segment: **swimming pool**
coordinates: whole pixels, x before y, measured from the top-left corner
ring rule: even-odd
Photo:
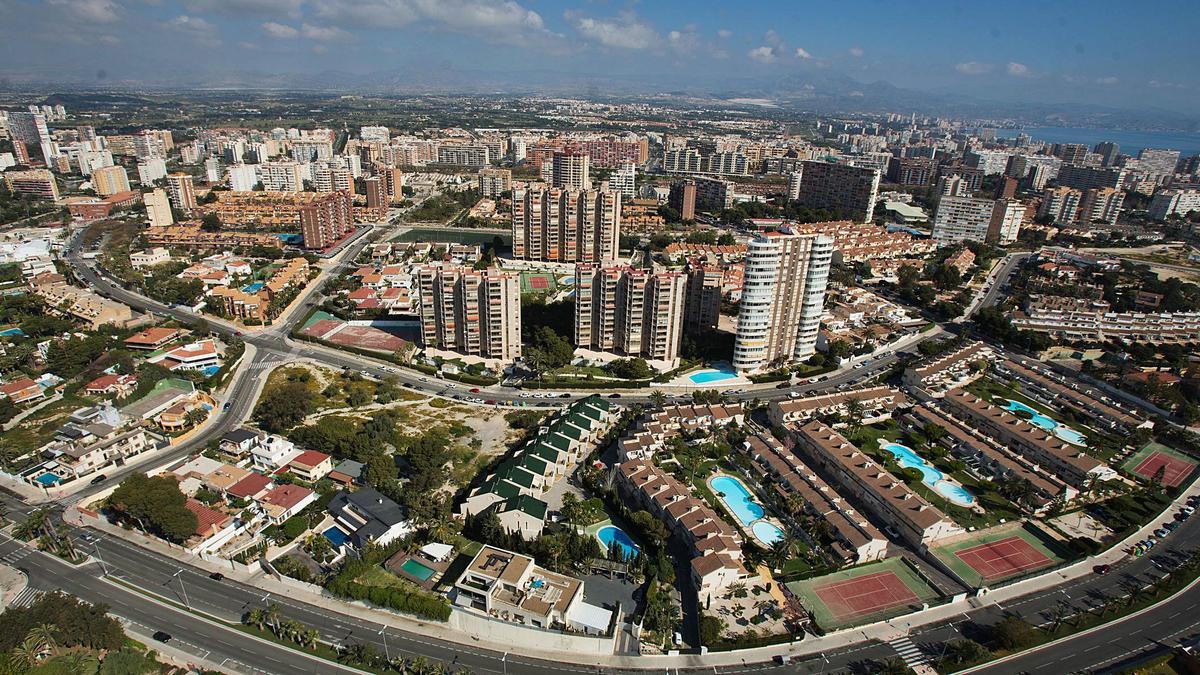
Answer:
[[[429,580],[437,571],[414,559],[410,558],[401,564],[401,569],[408,574],[424,582]]]
[[[323,536],[332,543],[335,547],[339,547],[345,544],[348,540],[348,536],[338,528],[334,526],[323,532]]]
[[[40,475],[35,479],[38,483],[44,486],[53,486],[62,481],[60,477],[52,473],[47,472]]]
[[[242,291],[248,293],[256,293],[263,288],[264,284],[263,282],[257,282],[246,285],[242,289]]]
[[[220,369],[220,366],[216,365],[211,365],[202,369],[202,371],[205,375],[210,377],[217,373]]]
[[[961,485],[951,479],[946,478],[944,474],[908,447],[902,444],[891,442],[881,441],[881,447],[893,455],[902,468],[914,468],[920,471],[922,475],[922,482],[941,495],[956,505],[967,507],[972,506],[976,500],[975,496]]]
[[[21,328],[14,327],[0,331],[0,336],[6,337],[17,336],[21,337],[25,337],[26,335]]]
[[[595,536],[600,541],[606,552],[615,547],[621,552],[623,559],[632,559],[638,554],[640,549],[628,534],[620,528],[614,525],[605,525],[596,532]]]
[[[1005,409],[1014,412],[1023,412],[1032,416],[1028,420],[1033,424],[1045,430],[1049,431],[1062,440],[1080,446],[1086,446],[1086,438],[1083,434],[1072,428],[1062,424],[1031,407],[1019,401],[1009,399]]]
[[[752,495],[740,479],[725,474],[709,479],[708,486],[744,527],[748,527],[755,538],[765,546],[769,547],[783,537],[783,531],[777,526],[763,519],[766,514],[764,507],[755,501]]]
[[[737,378],[738,374],[730,368],[723,368],[719,369],[708,369],[697,372],[687,376],[694,384],[703,384]]]

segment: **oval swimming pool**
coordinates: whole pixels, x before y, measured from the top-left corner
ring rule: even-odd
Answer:
[[[755,500],[750,492],[740,479],[727,475],[720,475],[709,479],[708,486],[727,508],[738,520],[742,526],[748,528],[753,536],[765,547],[769,547],[784,537],[784,532],[776,525],[764,519],[766,513],[764,507]]]
[[[953,503],[960,506],[968,507],[974,504],[976,499],[973,494],[957,482],[947,478],[944,474],[910,448],[897,442],[881,442],[882,448],[894,456],[901,467],[918,469],[922,475],[922,482]]]
[[[630,536],[622,529],[614,525],[605,525],[596,532],[595,536],[600,541],[606,552],[610,550],[614,547],[621,551],[622,555],[625,559],[630,559],[636,556],[640,549]]]

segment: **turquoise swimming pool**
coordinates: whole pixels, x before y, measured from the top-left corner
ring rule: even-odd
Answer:
[[[615,547],[621,552],[622,557],[628,560],[633,558],[639,553],[640,549],[630,536],[622,529],[614,525],[605,525],[596,532],[596,538],[600,541],[606,552]]]
[[[766,514],[764,507],[755,500],[750,492],[740,479],[725,474],[711,478],[708,482],[709,487],[741,524],[749,529],[756,539],[768,548],[785,535],[778,526],[763,519]]]
[[[256,293],[263,288],[265,284],[262,282],[255,282],[242,287],[243,292],[250,293]]]
[[[963,486],[952,480],[946,478],[944,474],[910,448],[902,444],[891,442],[881,442],[882,448],[892,454],[897,460],[901,467],[908,468],[915,468],[921,472],[923,483],[956,505],[967,507],[972,506],[976,500],[975,496]]]
[[[689,375],[688,379],[695,384],[703,384],[737,378],[738,374],[732,368],[726,367],[718,369],[706,369]]]
[[[1086,436],[1072,428],[1058,422],[1054,419],[1019,401],[1009,399],[1005,409],[1014,412],[1023,412],[1030,415],[1029,421],[1033,424],[1052,433],[1057,437],[1069,443],[1081,446],[1086,446]]]
[[[414,577],[427,582],[437,571],[414,559],[410,558],[401,564],[401,569]]]

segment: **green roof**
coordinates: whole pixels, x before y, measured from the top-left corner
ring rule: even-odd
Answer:
[[[590,431],[597,425],[597,420],[589,418],[581,412],[577,411],[573,411],[566,419],[569,424],[582,429]]]
[[[581,415],[598,422],[603,418],[607,411],[607,409],[589,405],[582,405],[573,409],[572,412]]]
[[[580,400],[576,405],[576,407],[585,406],[591,406],[606,412],[612,410],[612,404],[608,401],[598,395],[593,395]]]
[[[551,429],[551,433],[557,433],[577,441],[581,440],[585,437],[586,433],[581,429],[571,425],[563,423],[558,423]]]
[[[542,443],[536,443],[527,447],[523,452],[528,455],[540,458],[548,462],[557,463],[562,454],[561,450]]]
[[[520,466],[536,474],[544,476],[547,472],[547,468],[549,467],[549,463],[538,457],[526,454],[522,457]]]
[[[509,511],[518,510],[544,521],[548,508],[547,504],[541,500],[525,495],[521,495],[510,499],[505,504],[504,511]]]
[[[495,480],[507,480],[519,486],[527,488],[533,488],[534,476],[528,469],[516,465],[515,460],[511,465],[502,467],[495,475]]]
[[[512,482],[498,478],[494,478],[481,484],[480,491],[482,493],[494,494],[506,500],[519,495],[521,488]]]
[[[571,443],[569,438],[556,432],[552,432],[544,437],[541,441],[553,447],[558,448],[564,451],[569,451],[571,448]]]

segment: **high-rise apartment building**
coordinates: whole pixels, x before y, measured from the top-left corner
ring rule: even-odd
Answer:
[[[1078,219],[1079,209],[1082,199],[1082,193],[1078,190],[1063,186],[1049,188],[1044,191],[1041,204],[1038,213],[1038,218],[1047,218],[1056,223],[1072,223]]]
[[[141,186],[150,186],[156,181],[166,177],[167,173],[166,163],[164,159],[157,157],[150,157],[137,164],[138,181]]]
[[[513,257],[517,259],[568,263],[613,261],[617,259],[621,217],[621,196],[618,192],[593,190],[573,191],[541,186],[532,186],[513,191]]]
[[[1084,144],[1076,144],[1072,143],[1062,144],[1056,143],[1051,146],[1051,154],[1062,159],[1064,163],[1079,164],[1084,164],[1089,153],[1088,147]]]
[[[378,171],[377,175],[381,176],[385,183],[390,202],[397,203],[404,199],[403,190],[405,183],[405,175],[401,169],[392,167],[384,167]]]
[[[684,315],[684,325],[689,335],[693,335],[717,329],[719,324],[722,290],[723,270],[719,267],[711,265],[689,265],[687,272],[687,291]]]
[[[691,221],[695,219],[695,214],[697,198],[697,183],[693,180],[685,180],[685,181],[673,183],[668,194],[668,207],[678,212],[682,220]]]
[[[423,346],[492,359],[510,361],[521,355],[521,309],[519,276],[493,268],[477,271],[467,267],[426,266],[418,271],[419,298],[418,303]]]
[[[810,208],[832,210],[844,217],[866,223],[873,218],[880,180],[879,169],[815,161],[806,161],[801,164],[801,174],[798,195],[795,201],[799,204]]]
[[[150,227],[163,227],[171,225],[174,221],[169,200],[166,191],[161,188],[155,188],[152,192],[144,193],[142,198],[146,208],[146,212]]]
[[[352,215],[352,200],[349,193],[343,191],[322,194],[299,207],[299,219],[305,249],[328,249],[354,230]]]
[[[220,161],[217,157],[209,157],[204,161],[205,173],[205,178],[207,182],[213,184],[221,182],[222,178],[222,173]]]
[[[43,161],[48,164],[51,158],[55,156],[56,152],[54,144],[46,123],[46,118],[42,113],[12,111],[8,112],[7,125],[11,139],[22,141],[27,149],[36,147],[40,149]]]
[[[106,197],[117,193],[130,191],[130,186],[126,170],[120,166],[112,166],[97,169],[93,171],[91,178],[92,185],[98,195],[102,197]]]
[[[174,173],[167,176],[167,191],[172,207],[181,211],[189,211],[197,206],[196,201],[193,176],[185,173]]]
[[[609,189],[619,192],[624,199],[633,199],[636,195],[636,167],[632,162],[622,164],[609,176]]]
[[[304,182],[301,165],[294,161],[281,161],[277,162],[266,162],[258,165],[259,180],[263,185],[264,190],[270,192],[301,192],[304,188]]]
[[[1191,212],[1200,210],[1200,189],[1159,189],[1153,196],[1148,209],[1148,215],[1155,220],[1165,220],[1173,215],[1186,216]]]
[[[1180,152],[1175,150],[1145,148],[1140,151],[1137,157],[1139,166],[1145,173],[1162,178],[1168,177],[1173,175],[1179,160]]]
[[[482,197],[495,198],[512,189],[512,169],[500,168],[486,168],[480,170],[477,177],[477,187]]]
[[[939,202],[935,212],[932,236],[940,247],[965,241],[973,241],[997,244],[1006,244],[1016,241],[1025,211],[1025,206],[1016,200],[997,200],[957,196],[943,196]]]
[[[489,149],[484,145],[447,144],[437,147],[437,163],[456,166],[482,168],[489,165],[491,159]]]
[[[313,166],[312,173],[313,177],[312,182],[314,192],[332,192],[343,191],[354,194],[355,189],[354,177],[351,169],[331,163],[324,163]]]
[[[1095,167],[1064,163],[1059,170],[1056,179],[1058,185],[1076,189],[1081,191],[1093,188],[1110,188],[1119,189],[1123,184],[1127,173],[1124,168],[1110,167]]]
[[[937,164],[934,159],[922,157],[895,157],[890,160],[887,172],[887,179],[889,183],[905,186],[927,186],[932,185],[937,174]]]
[[[786,232],[766,232],[750,242],[747,252],[733,358],[733,367],[740,372],[759,371],[812,355],[815,351],[829,271],[834,249],[832,238],[826,235],[796,234]]]
[[[576,310],[575,333],[576,345],[581,348],[616,353],[671,365],[677,360],[682,333],[686,286],[686,276],[677,272],[647,270],[622,266],[608,267],[581,263],[576,268]]]
[[[1116,142],[1106,141],[1095,144],[1094,152],[1102,157],[1102,166],[1107,167],[1114,166],[1120,153],[1120,146]]]
[[[368,208],[375,209],[386,209],[389,204],[389,200],[386,185],[382,177],[374,176],[364,179],[364,186]]]
[[[1122,208],[1125,194],[1122,190],[1111,188],[1094,188],[1085,191],[1080,202],[1078,217],[1081,224],[1115,224]]]
[[[589,158],[587,154],[572,150],[554,153],[552,160],[551,182],[553,187],[573,191],[577,191],[590,189],[591,185],[589,170]]]
[[[13,194],[27,195],[41,199],[48,199],[57,201],[59,197],[59,192],[56,180],[53,174],[48,169],[33,169],[21,171],[6,171],[0,174],[4,179],[7,190]]]
[[[253,191],[259,182],[258,173],[258,167],[261,165],[251,164],[234,164],[229,167],[228,172],[228,183],[231,190],[236,191]]]
[[[387,143],[390,137],[390,132],[388,127],[384,126],[362,126],[360,129],[360,137],[363,142],[380,142]]]

